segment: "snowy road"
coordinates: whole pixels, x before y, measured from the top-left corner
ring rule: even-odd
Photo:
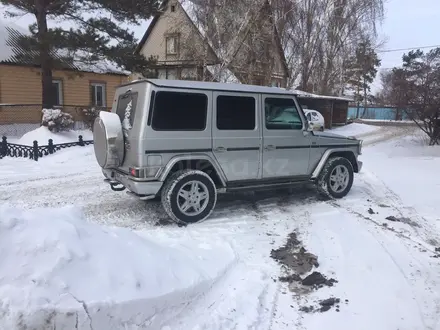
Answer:
[[[38,163],[24,159],[4,159],[0,161],[0,201],[8,206],[29,208],[74,205],[82,209],[88,220],[94,223],[132,228],[148,240],[180,243],[221,241],[230,246],[235,254],[235,260],[207,290],[182,308],[171,320],[164,318],[160,329],[308,329],[400,329],[440,330],[440,265],[435,248],[440,246],[440,208],[434,204],[409,203],[412,181],[396,186],[397,176],[393,167],[406,160],[405,155],[387,156],[389,150],[397,151],[395,142],[408,134],[408,129],[395,128],[375,129],[361,132],[367,146],[362,157],[365,165],[363,172],[356,176],[352,191],[345,199],[336,201],[320,201],[312,189],[296,191],[222,197],[211,218],[204,222],[182,228],[172,225],[157,225],[167,219],[159,203],[143,203],[123,193],[112,192],[104,181],[93,154],[93,147],[76,148],[42,159]],[[334,286],[321,288],[308,294],[298,294],[290,291],[288,285],[277,280],[285,272],[270,256],[271,250],[282,246],[292,231],[296,231],[306,249],[319,257],[319,272],[338,281]],[[317,305],[319,300],[337,296],[341,301],[338,313],[334,308],[325,313],[299,312],[301,306]],[[440,165],[440,153],[437,148],[434,155],[429,156],[432,163],[425,163],[427,154],[421,160],[427,173]],[[425,191],[440,186],[440,179],[425,178]],[[402,167],[401,177],[409,176],[414,168]],[[394,216],[398,222],[385,219]]]

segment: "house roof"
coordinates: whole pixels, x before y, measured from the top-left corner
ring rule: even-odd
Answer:
[[[205,32],[205,28],[197,17],[197,11],[196,9],[200,0],[178,0],[182,8],[201,36],[203,40],[205,40],[215,55],[224,62],[228,62],[238,51],[243,43],[238,39],[231,43],[226,43],[227,48],[225,48],[225,43],[217,42],[217,43],[210,39]],[[259,0],[261,5],[262,6],[255,6],[255,3],[244,4],[243,6],[236,6],[230,9],[234,12],[235,20],[239,26],[245,28],[252,16],[257,15],[263,10],[265,5],[270,5],[269,0]],[[141,40],[136,48],[136,52],[139,52],[145,44],[162,14],[160,11],[159,13],[154,16]],[[289,70],[277,29],[274,24],[275,41],[279,51],[286,74],[289,75]],[[165,10],[170,0],[164,0],[160,9]],[[210,15],[214,15],[214,13],[210,13]]]
[[[21,37],[30,35],[30,32],[19,26],[11,22],[6,23],[0,20],[0,64],[31,66],[38,66],[40,65],[38,52],[34,50],[23,47],[20,42]],[[78,71],[105,74],[109,74],[128,75],[129,73],[124,71],[108,61],[102,61],[98,63],[89,64],[75,60],[71,61],[67,60],[63,55],[68,53],[62,50],[61,50],[52,51],[50,55],[61,69]]]

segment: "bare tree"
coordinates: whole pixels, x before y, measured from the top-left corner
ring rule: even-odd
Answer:
[[[292,85],[297,84],[299,88],[305,91],[326,94],[342,94],[345,84],[345,63],[347,58],[354,54],[358,43],[367,36],[374,42],[376,41],[376,24],[383,19],[383,0],[274,0],[277,17],[276,22],[283,41],[283,45],[293,78],[297,77],[296,81],[292,81]]]
[[[387,85],[385,90],[382,91],[381,95],[387,103],[392,104],[405,112],[408,116],[430,139],[429,144],[431,145],[440,144],[440,48],[436,48],[426,53],[420,50],[412,51],[403,56],[403,66],[395,68],[384,76],[384,81]]]

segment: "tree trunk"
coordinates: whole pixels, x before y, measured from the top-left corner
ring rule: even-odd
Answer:
[[[356,119],[360,118],[359,117],[360,107],[360,91],[359,82],[357,85],[357,92],[356,96],[357,100],[356,99],[357,105]]]
[[[367,99],[367,85],[365,80],[365,76],[363,80],[364,96],[364,108],[363,115],[362,117],[364,118],[367,111],[368,100]]]
[[[36,7],[37,11],[35,15],[36,17],[38,29],[38,36],[40,57],[41,71],[42,93],[42,102],[43,108],[52,108],[54,105],[54,98],[52,86],[52,62],[50,56],[50,46],[48,38],[47,15],[46,13],[45,2],[44,0],[36,0]]]

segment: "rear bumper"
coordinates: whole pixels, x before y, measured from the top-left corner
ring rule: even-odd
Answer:
[[[146,196],[157,195],[161,188],[164,182],[158,181],[134,181],[127,175],[114,170],[107,169],[103,169],[102,171],[105,177],[112,183],[118,183],[122,185],[130,191],[140,196]]]

